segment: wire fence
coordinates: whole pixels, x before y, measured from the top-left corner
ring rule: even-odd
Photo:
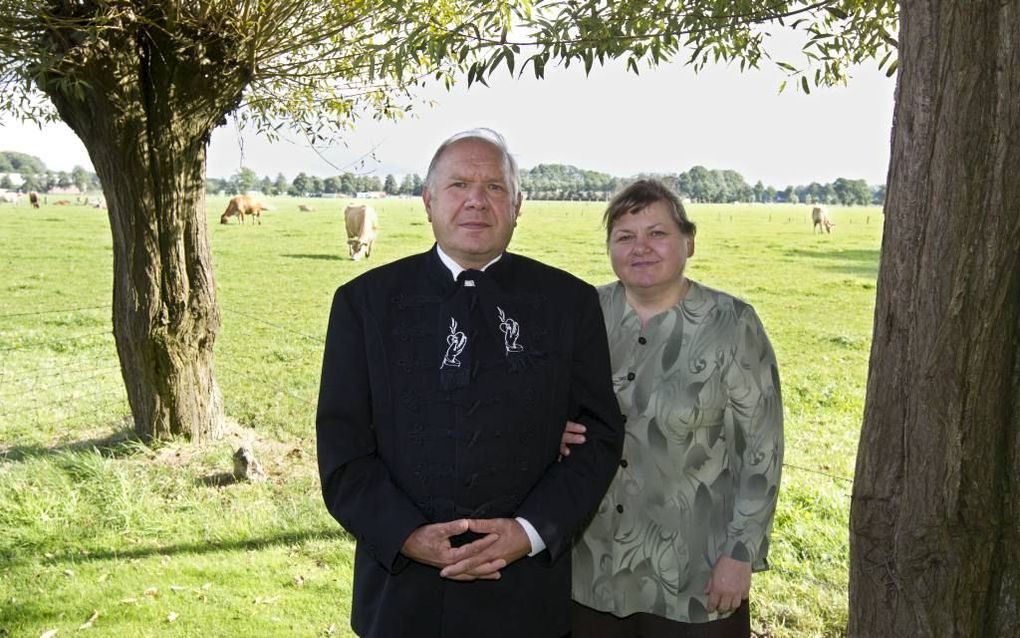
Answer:
[[[94,332],[53,339],[43,340],[25,343],[19,343],[15,345],[0,347],[0,352],[6,352],[18,350],[28,350],[43,346],[58,344],[64,344],[68,342],[81,341],[97,336],[112,336],[112,332],[108,330],[103,331]]]
[[[39,392],[50,394],[55,390],[73,386],[78,386],[84,382],[110,375],[114,371],[120,369],[118,365],[96,368],[92,367],[86,368],[80,368],[76,371],[83,373],[79,376],[69,377],[63,374],[60,382],[42,386],[33,383],[26,388],[12,392],[5,392],[0,385],[0,400],[8,400],[28,394]],[[34,379],[44,378],[40,376]]]
[[[325,341],[323,337],[314,337],[279,324],[267,321],[256,316],[234,310],[229,310],[234,313],[245,317],[252,321],[274,328],[285,333],[324,345]],[[817,469],[809,468],[784,462],[784,468],[823,476],[850,484],[854,483],[852,478]],[[277,389],[278,392],[282,392],[314,407],[316,404],[314,400],[298,396],[287,390]],[[241,371],[227,367],[236,373]]]
[[[5,365],[0,368],[0,388],[4,382],[5,377],[16,379],[23,384],[27,382],[50,377],[71,374],[79,371],[92,369],[95,364],[100,361],[107,361],[110,357],[104,353],[102,356],[83,360],[78,359],[58,365],[51,366],[39,365],[32,368],[26,368],[20,363],[16,369],[8,370]]]
[[[301,338],[307,340],[323,345],[325,342],[323,337],[309,335],[280,324],[268,321],[252,314],[243,312],[235,308],[221,304],[221,307],[228,312],[244,317],[250,321],[274,328]]]
[[[0,320],[4,319],[25,317],[34,316],[38,316],[50,314],[71,313],[89,310],[102,309],[107,309],[111,307],[110,304],[104,304],[102,305],[72,308],[50,309],[37,311],[18,313],[0,314]]]
[[[22,365],[8,366],[0,357],[0,419],[30,419],[35,425],[56,426],[78,418],[93,416],[105,421],[121,420],[130,414],[122,381],[115,374],[120,368],[115,347],[109,342],[103,342],[104,351],[84,359],[78,353],[48,353],[55,356],[66,355],[72,360],[56,365],[40,365],[33,368]],[[305,396],[279,385],[268,372],[257,367],[243,367],[220,354],[215,366],[233,378],[243,378],[256,381],[275,396],[285,396],[297,403],[301,410],[315,410],[317,396]],[[324,346],[324,338],[307,334],[277,321],[271,321],[228,305],[220,305],[225,313],[242,317],[244,321],[234,322],[231,326],[258,324],[309,345]],[[64,344],[90,340],[97,336],[112,336],[110,329],[53,339],[32,340],[0,348],[0,352],[15,352],[31,354],[54,344]],[[789,578],[811,584],[842,595],[846,594],[846,585],[819,579],[807,574],[781,566],[773,566],[772,571]],[[826,478],[850,486],[854,479],[825,470],[784,462],[784,469]],[[49,314],[82,312],[110,307],[106,305],[44,310],[35,312],[0,315],[0,320]],[[321,356],[321,349],[307,354],[316,359]],[[114,385],[102,388],[102,382]],[[27,398],[34,399],[19,406]]]
[[[273,387],[270,378],[264,373],[254,373],[250,370],[244,371],[219,361],[216,366],[234,374],[249,377],[255,377],[261,381],[266,382],[266,387],[272,388],[275,393],[288,396],[312,408],[316,407],[317,403],[315,399],[303,397],[289,390],[283,388]]]
[[[770,570],[796,581],[804,582],[821,587],[834,593],[843,594],[847,594],[847,586],[843,584],[834,583],[830,581],[822,580],[805,574],[800,572],[796,572],[780,567],[772,566]]]
[[[84,362],[77,360],[53,367],[38,367],[26,375],[24,370],[11,370],[0,367],[0,405],[5,405],[11,399],[33,393],[49,395],[60,389],[76,386],[88,381],[110,375],[120,368],[115,359],[116,353],[111,352]],[[261,382],[265,388],[271,388],[275,393],[287,396],[306,406],[315,408],[317,398],[298,395],[290,389],[278,387],[266,373],[249,368],[243,370],[226,361],[221,357],[216,361],[216,366],[238,377],[254,378]],[[251,313],[242,311],[230,305],[221,304],[221,308],[227,312],[244,318],[247,323],[257,323],[293,337],[322,346],[325,342],[323,337],[310,335],[277,322],[267,320]],[[36,340],[0,348],[0,352],[27,351],[54,344],[86,340],[96,336],[110,336],[113,332],[106,330],[53,339]],[[67,314],[111,307],[107,305],[47,309],[33,312],[2,314],[1,319],[63,313]],[[784,462],[783,468],[825,477],[851,485],[854,479],[827,471]],[[0,418],[59,405],[70,399],[66,398],[11,411],[0,410]],[[16,391],[5,391],[5,378],[17,378],[21,388]],[[54,377],[59,378],[56,382],[43,385],[35,382]],[[115,363],[96,367],[100,362]],[[88,394],[71,397],[76,400]]]
[[[39,414],[44,411],[52,411],[56,408],[62,407],[67,408],[71,407],[79,402],[84,401],[97,396],[102,396],[124,391],[123,387],[115,387],[93,390],[88,392],[66,396],[48,400],[44,402],[33,402],[27,405],[7,411],[0,412],[0,417],[4,418],[32,413]]]

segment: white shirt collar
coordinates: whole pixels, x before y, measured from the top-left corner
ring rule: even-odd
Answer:
[[[454,282],[462,271],[467,270],[461,266],[442,250],[442,248],[437,243],[436,247],[438,255],[441,261],[451,272]],[[485,271],[487,268],[501,259],[502,253],[489,262],[479,270]]]

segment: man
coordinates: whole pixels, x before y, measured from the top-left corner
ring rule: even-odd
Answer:
[[[357,539],[351,625],[359,635],[387,637],[563,636],[569,629],[570,541],[599,502],[615,472],[622,448],[622,419],[612,389],[605,331],[595,289],[568,274],[507,251],[521,204],[517,168],[501,136],[490,130],[478,129],[453,136],[438,148],[426,177],[423,200],[437,242],[432,250],[373,270],[340,287],[334,297],[326,343],[317,417],[319,470],[327,509]],[[568,418],[585,423],[589,440],[561,464],[556,461],[564,423]]]

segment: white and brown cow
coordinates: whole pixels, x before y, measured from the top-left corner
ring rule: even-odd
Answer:
[[[835,225],[829,217],[826,209],[821,206],[817,206],[812,209],[813,232],[816,228],[820,234],[822,232],[831,233],[831,230]]]
[[[379,225],[377,212],[369,205],[349,205],[345,210],[344,215],[348,241],[349,255],[355,261],[365,258],[370,257],[373,244],[376,238]]]
[[[237,195],[230,200],[226,209],[221,218],[221,224],[227,224],[230,217],[236,216],[243,225],[246,214],[254,217],[261,226],[261,211],[270,209],[267,205],[248,195]]]

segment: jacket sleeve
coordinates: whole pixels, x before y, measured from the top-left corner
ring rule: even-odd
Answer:
[[[572,447],[570,457],[552,464],[518,509],[517,514],[530,522],[544,541],[552,559],[571,548],[571,542],[600,502],[616,472],[622,452],[624,428],[623,419],[612,387],[608,345],[604,321],[595,289],[586,285],[574,308],[574,340],[572,345],[569,392],[569,418],[586,426],[586,444]]]
[[[741,561],[750,562],[756,571],[767,568],[766,558],[779,489],[784,447],[782,402],[776,357],[760,321],[752,307],[743,304],[737,321],[733,359],[724,377],[729,398],[726,410],[735,427],[734,455],[738,470],[733,516],[727,528],[722,554]]]
[[[347,286],[339,288],[334,296],[327,332],[316,417],[317,457],[323,495],[328,512],[358,541],[359,545],[388,570],[397,571],[409,561],[399,552],[413,529],[427,523],[426,518],[403,491],[394,483],[385,465],[378,456],[368,358],[368,339],[375,338],[370,332],[373,322],[367,320],[365,312],[356,310]]]

